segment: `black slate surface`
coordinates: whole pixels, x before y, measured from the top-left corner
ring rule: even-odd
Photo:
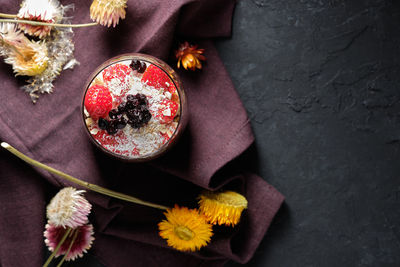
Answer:
[[[300,0],[249,0],[239,2],[235,13],[232,39],[218,42],[218,49],[249,113],[256,138],[255,150],[259,173],[287,197],[286,201],[249,266],[400,266],[400,41],[400,2],[379,0],[328,1]],[[227,266],[239,266],[232,263]]]
[[[252,168],[285,195],[287,199],[253,258],[246,266],[400,266],[400,51],[400,2],[387,0],[244,0],[239,1],[235,12],[232,38],[227,40],[217,40],[217,47],[249,114],[256,137],[256,142],[246,154],[243,161],[252,162]],[[98,266],[89,255],[82,260],[66,266]],[[240,266],[229,262],[228,267]]]

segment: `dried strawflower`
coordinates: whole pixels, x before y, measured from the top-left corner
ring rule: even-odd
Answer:
[[[17,77],[19,75],[33,76],[41,74],[47,67],[49,59],[48,56],[48,51],[45,43],[32,41],[25,37],[21,32],[17,30],[15,26],[8,24],[1,24],[0,29],[0,35],[2,42],[1,50],[0,52],[5,58],[5,62],[12,65],[14,71]]]
[[[184,42],[184,43],[180,45],[178,49],[175,53],[176,58],[178,59],[177,66],[179,69],[181,64],[181,62],[183,67],[187,70],[188,68],[193,71],[197,68],[202,69],[201,59],[202,61],[206,60],[205,56],[201,55],[204,53],[204,49],[197,49],[198,45],[191,45],[187,42]]]
[[[45,40],[41,42],[30,41],[21,31],[17,30],[16,24],[9,23],[5,24],[1,23],[0,30],[0,54],[5,58],[5,62],[13,65],[14,72],[18,75],[32,76],[27,81],[28,84],[20,88],[29,93],[34,104],[39,97],[39,94],[50,94],[53,90],[53,85],[52,83],[62,70],[72,68],[79,63],[73,56],[74,46],[72,29],[68,27],[54,28],[51,34],[46,36]],[[62,6],[55,0],[27,0],[22,3],[20,11],[20,16],[29,16],[28,20],[32,20],[54,21],[63,25],[70,25],[71,16],[64,16],[67,11],[73,9],[73,5]],[[48,34],[48,29],[40,27],[38,31],[32,30],[37,28],[27,28],[21,27],[26,31],[31,31],[30,33],[38,33],[39,37]],[[51,6],[46,8],[43,6]]]
[[[0,23],[0,34],[2,45],[13,46],[17,46],[22,45],[25,43],[27,39],[21,31],[17,29],[17,28],[16,24],[10,23]],[[2,51],[4,54],[5,52]]]
[[[5,60],[6,63],[11,64],[16,75],[17,76],[21,75],[32,76],[38,75],[42,73],[47,67],[49,59],[47,55],[47,48],[44,43],[29,41],[24,46],[15,47],[15,49]]]
[[[202,193],[199,197],[199,209],[202,214],[206,217],[209,222],[213,224],[233,226],[237,224],[240,220],[241,214],[243,210],[247,208],[248,203],[245,197],[238,193],[232,191],[218,192],[213,192],[207,191]]]
[[[48,66],[44,72],[39,75],[35,76],[28,80],[28,84],[22,87],[22,89],[29,93],[33,102],[36,102],[40,94],[49,93],[53,92],[53,85],[52,83],[63,69],[72,68],[79,63],[74,57],[73,53],[74,49],[73,34],[72,28],[54,28],[51,35],[46,38],[46,43],[49,54],[49,59]],[[61,23],[67,24],[70,23],[71,17],[67,17],[63,16]],[[69,5],[67,6],[61,6],[63,13],[73,8]]]
[[[166,239],[169,246],[181,251],[195,251],[206,245],[211,240],[212,232],[212,227],[200,213],[195,209],[189,209],[185,207],[180,207],[176,205],[173,209],[168,209],[165,213],[166,219],[159,223],[158,226],[160,231],[159,234],[162,238]]]
[[[91,209],[91,204],[81,195],[86,191],[82,190],[77,190],[71,187],[67,187],[60,190],[52,199],[47,207],[47,217],[52,225],[58,226],[75,228],[82,225],[86,224],[88,221],[88,216]]]
[[[61,20],[62,16],[62,10],[59,1],[55,0],[24,0],[21,5],[20,9],[17,16],[19,19],[23,19],[35,21],[51,23],[55,23]],[[27,34],[41,38],[49,35],[52,27],[50,26],[37,26],[26,24],[19,23],[19,28]]]
[[[90,249],[92,244],[94,240],[93,234],[93,227],[91,224],[87,224],[78,227],[72,230],[68,235],[66,240],[64,241],[55,255],[56,257],[67,254],[65,258],[66,261],[73,260],[79,257],[83,257],[83,253],[85,253]],[[46,230],[44,231],[45,243],[48,246],[49,250],[53,252],[64,236],[69,229],[61,226],[58,227],[48,222],[45,227]]]
[[[90,10],[90,16],[92,20],[104,26],[110,27],[112,24],[114,28],[118,23],[120,18],[124,20],[126,13],[125,9],[127,6],[127,0],[94,0],[91,5]]]

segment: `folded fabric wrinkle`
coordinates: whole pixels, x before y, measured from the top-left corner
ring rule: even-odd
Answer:
[[[87,198],[93,206],[91,224],[101,226],[101,231],[97,231],[91,253],[108,267],[125,266],[134,259],[136,266],[194,266],[202,264],[209,266],[222,266],[228,259],[243,263],[250,260],[284,199],[280,193],[257,175],[248,173],[214,179],[216,173],[230,167],[228,163],[238,157],[252,144],[254,139],[246,112],[214,45],[211,37],[230,36],[233,10],[236,0],[154,0],[129,0],[125,18],[112,32],[102,27],[74,28],[75,57],[81,64],[73,70],[62,72],[53,85],[58,89],[51,97],[45,97],[35,105],[26,105],[31,101],[20,97],[19,84],[13,76],[11,68],[5,64],[0,64],[0,80],[2,84],[2,101],[0,107],[0,138],[30,157],[76,177],[84,177],[87,182],[139,197],[145,197],[157,203],[169,203],[171,194],[186,206],[194,204],[186,198],[188,192],[199,192],[238,183],[242,184],[243,194],[248,201],[248,209],[243,211],[243,220],[233,229],[222,236],[216,234],[210,244],[199,252],[183,253],[172,250],[159,236],[156,225],[162,218],[162,213],[131,205],[106,197],[88,194]],[[129,164],[108,158],[95,149],[86,136],[81,121],[81,102],[85,81],[94,68],[111,57],[128,52],[146,53],[163,59],[174,58],[172,43],[178,36],[186,40],[197,39],[196,44],[207,52],[207,64],[195,72],[177,70],[187,95],[190,112],[188,126],[177,146],[158,160],[148,164]],[[73,185],[46,172],[22,166],[20,160],[0,150],[0,170],[1,174],[0,202],[4,203],[0,213],[0,262],[2,266],[39,266],[43,264],[41,249],[44,245],[42,235],[44,225],[46,197],[57,187]],[[65,4],[75,3],[74,22],[88,21],[88,2],[68,0]],[[1,12],[16,13],[19,7],[14,1],[0,0]],[[24,250],[23,254],[10,253],[17,242]],[[240,237],[240,250],[232,249],[232,243],[238,242],[235,237]],[[176,66],[175,58],[169,65]]]

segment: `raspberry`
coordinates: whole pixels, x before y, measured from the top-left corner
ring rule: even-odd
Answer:
[[[164,89],[165,91],[169,91],[172,95],[174,93],[176,89],[173,82],[172,81],[166,73],[158,67],[154,65],[150,65],[146,70],[143,75],[141,80],[142,82],[154,87],[158,89]]]
[[[90,87],[86,93],[85,98],[84,104],[91,117],[95,120],[106,117],[109,112],[112,108],[112,97],[108,89],[101,85],[95,85]]]
[[[110,66],[107,68],[102,72],[103,78],[104,81],[107,82],[111,81],[112,79],[117,78],[122,82],[124,82],[127,75],[128,77],[132,71],[132,70],[129,66],[121,64],[117,64]]]
[[[172,122],[175,117],[176,116],[179,105],[175,102],[168,100],[163,100],[161,103],[161,107],[158,111],[156,117],[159,118],[160,122],[166,124]]]

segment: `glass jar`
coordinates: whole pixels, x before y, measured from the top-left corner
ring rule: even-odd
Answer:
[[[186,97],[179,78],[174,70],[164,62],[152,56],[136,53],[130,53],[111,58],[99,66],[90,76],[85,86],[85,90],[82,100],[82,116],[85,130],[93,143],[101,150],[107,154],[127,161],[136,162],[148,161],[157,158],[166,152],[175,144],[182,133],[187,123],[188,115]]]

